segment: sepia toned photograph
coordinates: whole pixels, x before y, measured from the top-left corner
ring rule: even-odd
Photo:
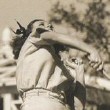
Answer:
[[[0,0],[0,63],[0,110],[110,110],[110,0]]]

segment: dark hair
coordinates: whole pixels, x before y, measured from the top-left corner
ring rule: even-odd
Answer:
[[[16,32],[14,32],[16,35],[12,42],[11,41],[11,45],[13,49],[14,58],[17,59],[18,59],[20,51],[24,43],[32,31],[32,27],[35,22],[40,21],[45,21],[41,19],[36,19],[32,21],[27,25],[27,29],[26,29],[22,26],[21,25],[17,20],[17,24],[19,25],[20,29],[17,29]]]

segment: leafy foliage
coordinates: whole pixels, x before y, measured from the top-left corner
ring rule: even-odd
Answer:
[[[50,15],[49,13],[50,19],[50,21],[55,23],[58,24],[62,24],[64,22],[68,24],[73,28],[74,28],[78,31],[83,32],[81,33],[86,32],[87,38],[86,36],[85,42],[91,43],[93,45],[101,52],[103,51],[104,52],[108,55],[108,61],[110,61],[110,39],[109,24],[110,22],[106,23],[107,19],[109,19],[110,17],[110,12],[106,10],[106,6],[109,1],[105,3],[103,0],[97,0],[99,1],[94,1],[90,3],[84,3],[86,4],[88,8],[85,10],[85,14],[81,15],[81,13],[76,12],[76,9],[74,4],[70,4],[69,6],[69,10],[68,10],[59,2],[55,3],[51,10]],[[76,1],[79,2],[81,1]],[[82,19],[81,17],[82,15]]]

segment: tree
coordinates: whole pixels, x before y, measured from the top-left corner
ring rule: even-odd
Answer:
[[[86,32],[87,37],[86,38],[84,41],[90,43],[96,47],[98,49],[102,56],[102,58],[105,58],[105,62],[110,62],[110,34],[109,30],[110,22],[106,23],[106,22],[110,17],[110,12],[106,10],[107,3],[109,3],[109,1],[105,2],[102,1],[104,0],[96,0],[98,1],[93,1],[89,3],[85,3],[85,4],[88,8],[86,9],[84,14],[82,16],[80,12],[78,13],[77,14],[76,9],[74,4],[70,4],[69,6],[69,10],[68,10],[59,2],[55,3],[51,10],[49,15],[50,17],[50,21],[55,23],[58,24],[62,24],[64,22],[71,26],[71,27],[76,29],[76,31],[80,31],[82,33]],[[81,1],[77,0],[78,4],[81,3],[82,3]],[[83,2],[84,3],[84,0]]]

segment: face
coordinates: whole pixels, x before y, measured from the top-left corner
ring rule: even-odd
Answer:
[[[33,24],[33,28],[38,29],[46,30],[53,31],[53,27],[52,24],[49,23],[45,21],[38,21]]]

